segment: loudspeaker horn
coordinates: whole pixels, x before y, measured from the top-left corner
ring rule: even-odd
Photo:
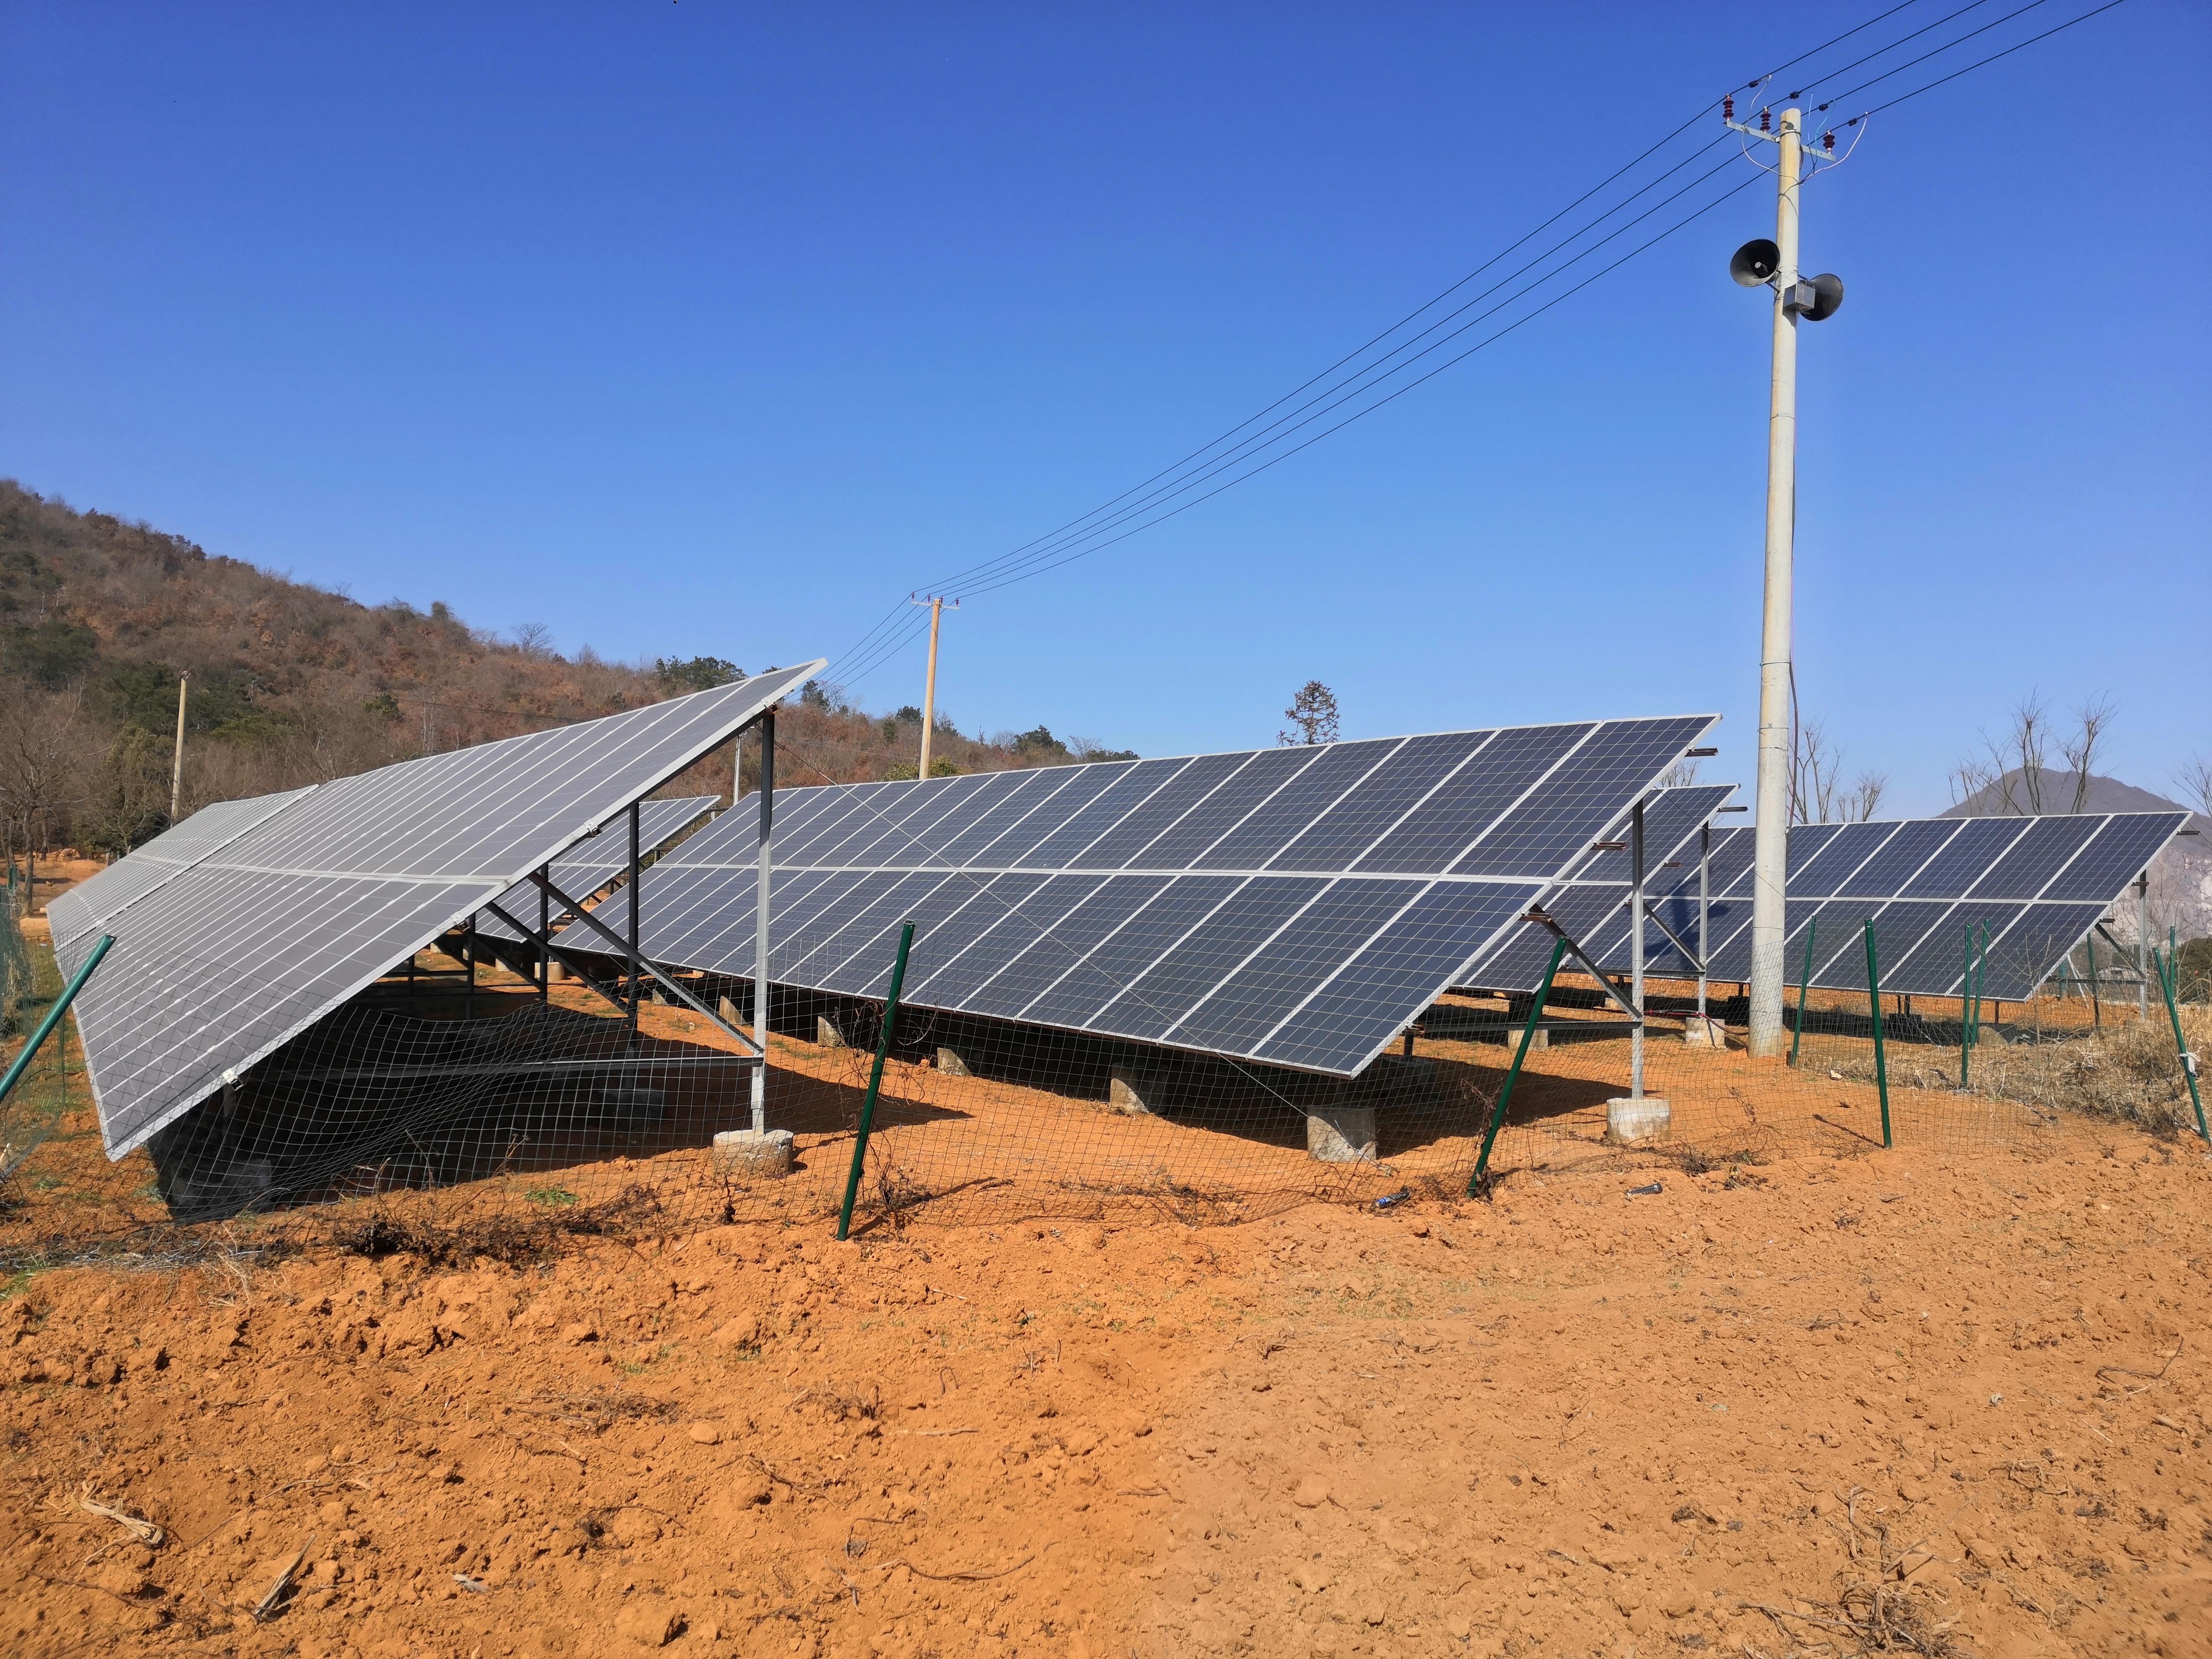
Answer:
[[[1779,249],[1771,240],[1759,239],[1747,242],[1737,250],[1729,263],[1729,273],[1738,284],[1747,287],[1763,285],[1773,277],[1779,266]]]
[[[1832,273],[1824,273],[1810,279],[1809,286],[1815,291],[1814,303],[1800,313],[1808,321],[1820,321],[1833,315],[1839,308],[1844,300],[1844,283],[1839,276]]]

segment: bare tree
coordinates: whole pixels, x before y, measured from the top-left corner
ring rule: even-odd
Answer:
[[[1278,731],[1279,745],[1331,744],[1339,740],[1339,710],[1335,696],[1327,686],[1316,679],[1309,681],[1297,694],[1284,715],[1297,731]]]
[[[2198,753],[2191,757],[2175,777],[2175,785],[2183,800],[2200,814],[2212,818],[2212,756]]]
[[[1790,818],[1793,823],[1828,823],[1870,820],[1887,786],[1886,775],[1863,771],[1847,783],[1843,774],[1844,750],[1826,739],[1824,721],[1802,721],[1797,730],[1790,768]]]
[[[514,641],[525,656],[535,659],[547,659],[554,655],[554,635],[549,625],[538,621],[517,624],[509,630]]]
[[[0,721],[0,819],[6,822],[13,839],[19,836],[34,871],[35,855],[50,846],[55,817],[82,799],[88,750],[92,741],[76,696],[70,693],[40,693],[26,691],[9,720]]]
[[[2106,696],[2093,696],[2076,708],[2075,728],[2055,739],[2064,769],[2054,772],[2049,761],[2054,740],[2049,704],[2033,690],[2014,706],[2009,728],[2000,736],[1981,735],[1982,751],[1962,760],[1953,771],[1952,787],[1955,805],[1971,803],[1984,815],[2032,815],[2080,812],[2087,810],[2094,769],[2107,742],[2117,707]]]

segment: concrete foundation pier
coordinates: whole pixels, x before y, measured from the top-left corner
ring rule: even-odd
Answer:
[[[714,1137],[710,1156],[712,1167],[718,1175],[749,1179],[780,1179],[791,1172],[794,1139],[793,1133],[783,1129],[757,1132],[747,1129],[718,1133]]]
[[[1607,1141],[1617,1145],[1668,1139],[1671,1129],[1671,1109],[1667,1099],[1651,1097],[1639,1098],[1617,1097],[1607,1100]]]
[[[1338,1104],[1316,1108],[1306,1116],[1309,1155],[1317,1161],[1330,1163],[1373,1162],[1376,1155],[1376,1112],[1373,1107]]]

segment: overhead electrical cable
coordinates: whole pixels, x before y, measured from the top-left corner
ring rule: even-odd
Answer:
[[[1720,106],[1717,100],[1516,241],[1305,382],[1139,483],[1040,537],[932,584],[933,589],[978,595],[1023,581],[1120,543],[1240,483],[1373,412],[1519,328],[1709,212],[1746,186],[1729,189],[1613,262],[1570,286],[1472,345],[1262,461],[1257,458],[1347,404],[1358,402],[1460,337],[1530,295],[1633,227],[1713,177],[1720,167],[1706,172],[1464,322],[1430,339],[1504,288],[1563,252],[1713,147],[1704,144],[1449,312],[1370,360],[1369,355],[1513,253],[1606,191]],[[921,616],[901,602],[839,658],[835,678],[848,686],[904,650],[923,630]],[[2030,2],[1826,100],[1822,110],[1941,55],[2046,3]],[[1803,85],[1792,101],[1990,3],[1976,0]],[[2106,3],[1876,106],[1888,108],[2109,10],[2123,0]],[[1918,3],[1905,0],[1749,82],[1751,89]],[[1213,487],[1174,506],[1176,498],[1211,483]]]

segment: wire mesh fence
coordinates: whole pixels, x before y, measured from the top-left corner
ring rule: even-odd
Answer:
[[[640,978],[598,937],[571,932],[573,971],[544,974],[526,941],[459,933],[404,963],[116,1163],[106,1161],[74,1041],[54,1043],[0,1119],[14,1164],[0,1195],[0,1261],[27,1264],[102,1249],[163,1253],[333,1239],[362,1249],[515,1258],[556,1250],[564,1237],[748,1222],[830,1226],[848,1196],[878,1046],[884,1060],[854,1205],[858,1228],[1048,1216],[1236,1222],[1298,1203],[1465,1194],[1477,1176],[1757,1164],[1792,1152],[1863,1153],[1887,1145],[1944,1154],[2020,1142],[2059,1110],[2087,1110],[2165,1135],[2196,1127],[2180,1050],[2203,1045],[2207,1014],[2066,993],[1997,1004],[1974,994],[1988,939],[1960,926],[1961,996],[1933,1000],[1881,992],[1869,926],[1866,988],[1790,986],[1780,1050],[1747,1053],[1746,987],[1650,981],[1638,1028],[1626,981],[1561,971],[1540,1001],[1529,988],[1455,989],[1426,1008],[1358,1076],[1346,1078],[1035,1024],[908,1005],[886,1024],[884,1001],[779,984],[771,995],[761,1123],[789,1140],[765,1161],[755,1142],[752,981],[666,967],[698,1008]],[[880,957],[888,985],[900,917],[886,913],[866,938],[838,923],[836,955]],[[1108,977],[1115,996],[1142,1000],[1141,972],[1121,977],[1039,921],[1037,947]],[[778,948],[793,963],[832,945],[831,930],[799,924]],[[988,880],[946,867],[982,901],[1018,908]],[[184,982],[232,980],[246,964],[206,962]],[[939,964],[927,933],[913,942],[916,983]],[[1866,920],[1823,913],[1823,930]]]

